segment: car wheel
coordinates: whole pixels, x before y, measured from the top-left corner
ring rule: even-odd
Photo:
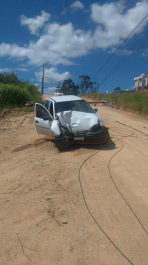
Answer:
[[[57,142],[56,140],[56,143],[53,143],[53,146],[57,147],[57,148],[60,152],[65,151],[70,147],[72,143],[72,139],[68,139],[70,138],[66,139],[63,139],[61,142],[61,139],[59,139],[60,141]],[[53,139],[57,138],[56,137],[53,133],[52,138]]]
[[[55,139],[55,137],[53,133],[52,135],[52,139]],[[56,147],[55,143],[53,141],[53,146]]]
[[[110,136],[108,132],[106,139],[105,143],[106,143],[110,140]]]

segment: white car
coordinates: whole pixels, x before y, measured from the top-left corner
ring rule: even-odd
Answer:
[[[55,93],[54,91],[54,95],[57,96],[62,96],[64,94],[61,92],[56,91]]]
[[[97,113],[97,109],[94,110],[85,100],[76,96],[69,95],[65,96],[59,96],[47,98],[44,103],[44,106],[38,103],[35,104],[35,124],[37,132],[41,134],[52,136],[52,141],[55,145],[60,151],[66,150],[72,143],[84,143],[88,144],[95,143],[97,144],[107,142],[109,138],[108,128],[104,127],[101,119]]]

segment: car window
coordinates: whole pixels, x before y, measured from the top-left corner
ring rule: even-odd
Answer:
[[[56,102],[55,105],[55,112],[56,114],[63,111],[67,111],[71,110],[76,111],[90,113],[94,113],[94,111],[91,107],[86,101],[82,100],[77,100],[75,101]]]
[[[49,114],[46,110],[42,105],[37,104],[36,107],[36,117],[38,118],[42,118],[42,120],[45,116],[49,116]]]
[[[50,106],[50,107],[49,111],[53,118],[53,103],[51,101]]]
[[[47,110],[48,110],[49,102],[47,99],[44,104]]]

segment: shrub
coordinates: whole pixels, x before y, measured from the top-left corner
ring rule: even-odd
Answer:
[[[24,105],[27,101],[31,100],[31,96],[29,92],[24,89],[22,89],[19,87],[15,85],[11,84],[12,85],[4,84],[0,84],[0,105],[2,106],[6,106],[11,105],[9,106],[16,105]]]
[[[41,92],[38,91],[38,87],[36,85],[29,83],[27,85],[26,83],[25,89],[32,95],[41,95]]]

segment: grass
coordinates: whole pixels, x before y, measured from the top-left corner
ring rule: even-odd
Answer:
[[[144,91],[130,91],[128,92],[114,92],[109,94],[101,93],[91,93],[80,95],[91,99],[98,100],[103,99],[112,103],[124,109],[128,109],[130,110],[137,111],[141,114],[148,114],[148,93],[147,93]]]

